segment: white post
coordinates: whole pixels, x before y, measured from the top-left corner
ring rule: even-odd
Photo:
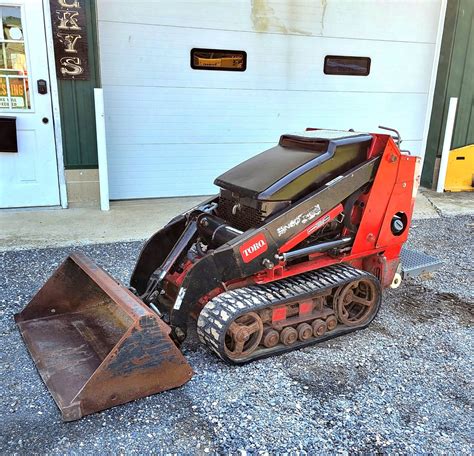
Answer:
[[[448,112],[443,145],[439,170],[438,179],[436,190],[438,193],[442,193],[444,189],[449,153],[451,149],[452,139],[454,128],[458,98],[450,97]]]
[[[99,173],[100,199],[100,206],[102,211],[107,211],[110,209],[109,202],[109,189],[108,180],[107,155],[105,121],[103,89],[99,88],[95,88],[94,91],[96,125],[96,129]]]

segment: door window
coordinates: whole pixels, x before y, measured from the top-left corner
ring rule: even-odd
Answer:
[[[31,109],[30,101],[28,76],[23,27],[21,13],[21,7],[17,6],[0,6],[0,23],[1,27],[0,34],[0,109],[12,110],[13,109]]]
[[[368,76],[370,72],[371,59],[368,57],[339,56],[327,55],[324,62],[324,73],[328,75],[364,76]]]
[[[235,71],[246,71],[247,53],[244,51],[218,50],[214,49],[193,48],[191,51],[191,67],[196,70],[212,70]]]

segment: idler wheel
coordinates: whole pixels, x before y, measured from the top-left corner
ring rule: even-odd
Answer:
[[[302,341],[305,341],[311,338],[313,334],[313,330],[311,326],[307,323],[302,323],[297,326],[298,339]]]
[[[267,328],[264,332],[263,334],[263,338],[262,342],[265,347],[267,348],[271,348],[277,345],[279,341],[280,337],[280,334],[276,330],[271,328]]]
[[[328,331],[331,331],[335,329],[337,325],[337,319],[334,315],[330,315],[326,320],[326,326]]]
[[[337,291],[334,297],[334,308],[339,322],[347,326],[358,326],[366,324],[371,321],[377,311],[378,306],[377,304],[380,297],[378,288],[372,280],[364,278],[350,283],[343,286]]]
[[[250,312],[239,317],[233,322],[230,324],[225,337],[225,354],[231,359],[238,360],[249,356],[259,345],[263,334],[263,322],[257,313],[253,312]]]
[[[290,327],[286,327],[281,331],[280,336],[280,340],[283,344],[287,346],[292,344],[296,342],[298,338],[298,333],[295,328]]]
[[[324,335],[326,331],[326,324],[323,320],[319,319],[317,319],[312,322],[312,328],[314,337],[320,337]]]

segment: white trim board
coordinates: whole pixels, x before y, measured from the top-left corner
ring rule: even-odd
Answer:
[[[51,20],[50,5],[49,0],[42,0],[43,8],[45,28],[49,72],[50,78],[50,87],[49,87],[52,105],[55,140],[56,148],[58,175],[58,180],[60,195],[60,203],[62,208],[68,208],[68,200],[67,196],[63,147],[59,97],[58,86],[56,75],[55,59]]]

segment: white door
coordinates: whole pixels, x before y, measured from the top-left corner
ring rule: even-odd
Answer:
[[[4,149],[11,150],[11,144],[4,128],[0,130],[0,207],[52,206],[60,204],[57,164],[53,124],[47,51],[45,37],[43,8],[41,0],[26,0],[22,1],[0,0],[0,122],[6,118],[16,118],[17,138],[17,152],[8,152]],[[41,95],[37,81],[45,81],[47,93]]]

